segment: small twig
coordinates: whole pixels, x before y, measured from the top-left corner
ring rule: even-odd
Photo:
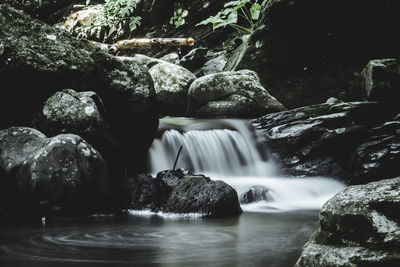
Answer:
[[[178,161],[180,154],[183,148],[182,144],[181,146],[176,157],[175,162],[173,167],[173,171],[175,171],[176,165]]]

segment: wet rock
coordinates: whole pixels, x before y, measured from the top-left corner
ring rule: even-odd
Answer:
[[[8,114],[0,118],[0,128],[4,128],[14,125],[31,125],[32,115],[41,109],[45,100],[58,91],[67,88],[73,88],[77,91],[95,91],[104,102],[105,115],[103,119],[109,124],[111,134],[123,150],[122,155],[133,160],[128,165],[134,173],[144,165],[144,156],[154,137],[158,124],[158,116],[156,109],[154,85],[150,75],[144,67],[138,66],[128,66],[114,57],[103,52],[88,42],[74,38],[65,33],[5,5],[0,4],[0,41],[3,45],[4,51],[0,57],[0,78],[5,86],[0,99],[0,114]],[[132,151],[135,152],[132,158]]]
[[[378,176],[381,179],[393,177],[400,174],[400,121],[396,120],[397,121],[388,121],[381,125],[371,129],[368,134],[368,138],[358,145],[355,150],[351,159],[351,163],[354,169],[351,181],[354,184],[366,183],[377,180]]]
[[[394,59],[376,59],[369,62],[362,72],[363,84],[363,98],[366,100],[382,102],[397,108],[398,104],[397,100],[400,96],[400,60]]]
[[[157,97],[158,108],[160,115],[179,116],[184,116],[187,105],[187,96],[190,84],[196,79],[195,75],[183,67],[163,61],[150,68],[149,72],[152,76]]]
[[[261,12],[257,27],[253,35],[235,51],[229,60],[225,69],[229,71],[233,70],[248,69],[253,70],[259,74],[263,86],[282,103],[288,108],[292,108],[321,103],[330,96],[336,96],[343,91],[347,92],[343,101],[357,101],[361,99],[361,84],[360,73],[368,61],[375,58],[398,58],[400,42],[396,35],[399,29],[400,21],[398,14],[400,10],[400,3],[396,0],[382,2],[377,0],[331,1],[278,0],[267,1]]]
[[[245,204],[247,204],[261,201],[265,201],[270,200],[270,197],[267,195],[269,191],[268,189],[262,186],[252,186],[249,190],[240,196],[240,203]]]
[[[237,192],[229,185],[222,181],[213,181],[209,178],[202,175],[194,175],[191,173],[186,173],[177,171],[173,172],[167,171],[157,174],[157,177],[165,181],[170,186],[172,186],[172,191],[166,203],[165,204],[164,211],[168,212],[187,213],[199,213],[204,214],[207,216],[222,216],[237,215],[242,212],[238,200]]]
[[[53,207],[57,207],[58,215],[84,215],[104,209],[107,195],[108,197],[107,167],[99,152],[79,136],[70,134],[64,134],[48,138],[36,130],[24,127],[12,127],[5,130],[0,131],[0,167],[8,176],[7,189],[8,193],[5,207],[10,216],[19,216],[20,209],[29,210],[22,216],[37,216],[46,215],[41,208],[43,202]]]
[[[246,70],[235,72],[225,72],[207,75],[199,78],[193,82],[189,89],[188,98],[188,106],[186,115],[196,117],[220,117],[224,116],[235,117],[255,117],[260,115],[283,110],[284,106],[271,96],[265,88],[261,86],[258,76],[255,72]]]
[[[378,103],[370,102],[342,102],[331,104],[319,104],[266,115],[252,122],[260,130],[273,155],[286,173],[297,176],[325,176],[352,179],[353,173],[350,158],[358,145],[368,138],[368,130],[378,125],[388,117],[388,111]]]
[[[158,178],[154,178],[150,175],[141,174],[137,176],[130,179],[128,186],[128,190],[130,197],[130,208],[136,210],[147,209],[155,211],[159,210],[164,204],[167,200],[171,189],[163,180]]]
[[[400,231],[399,222],[400,199],[398,191],[400,184],[400,178],[393,178],[363,185],[351,186],[339,193],[327,202],[323,207],[320,214],[320,227],[304,247],[302,254],[296,265],[299,266],[396,266],[400,263],[399,238]]]
[[[132,187],[132,192],[131,196],[132,202],[131,208],[140,209],[150,208],[154,211],[160,211],[174,213],[199,213],[208,216],[227,216],[240,214],[242,211],[240,207],[237,194],[235,190],[227,184],[221,181],[213,181],[209,178],[202,175],[195,175],[185,170],[180,169],[175,171],[165,171],[158,173],[156,178],[149,176],[139,176],[136,180],[137,185]]]

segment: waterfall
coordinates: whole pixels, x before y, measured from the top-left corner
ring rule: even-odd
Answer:
[[[182,122],[176,124],[174,128],[170,129],[163,124],[163,120],[160,128],[166,128],[160,138],[155,140],[150,150],[150,168],[151,172],[155,173],[159,171],[172,168],[180,146],[182,145],[183,149],[177,165],[178,168],[185,168],[199,173],[235,176],[250,175],[262,176],[274,174],[275,165],[270,161],[264,161],[256,146],[253,136],[244,120],[221,120],[212,124],[206,124],[204,129],[200,129],[190,130],[189,125],[181,123],[185,121],[190,124],[190,119],[176,118],[176,122]],[[229,129],[209,129],[212,127],[229,127]]]
[[[263,188],[261,200],[254,203],[242,204],[242,209],[250,211],[282,211],[302,209],[319,209],[331,197],[346,186],[341,183],[332,179],[321,177],[286,178],[281,175],[275,163],[268,154],[268,150],[258,134],[252,127],[249,121],[236,119],[224,119],[202,120],[183,118],[165,118],[160,121],[159,134],[149,150],[149,171],[154,174],[160,171],[172,168],[180,147],[184,146],[177,164],[177,168],[184,168],[196,173],[206,174],[211,178],[225,181],[237,190],[239,197],[243,197],[248,192],[256,187]]]

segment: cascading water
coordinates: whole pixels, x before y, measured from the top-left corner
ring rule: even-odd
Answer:
[[[279,174],[277,167],[273,160],[269,157],[267,148],[259,141],[259,137],[247,120],[229,119],[199,120],[184,118],[165,118],[160,121],[159,136],[154,142],[149,153],[149,168],[152,173],[172,168],[180,146],[184,146],[176,167],[189,169],[193,172],[206,174],[212,178],[225,181],[237,190],[239,197],[256,188],[263,188],[261,200],[253,203],[242,205],[243,210],[265,212],[304,209],[319,209],[331,197],[346,186],[341,183],[332,179],[321,177],[287,178]]]

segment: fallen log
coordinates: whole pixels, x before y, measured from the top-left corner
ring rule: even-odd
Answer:
[[[103,50],[107,50],[110,52],[115,52],[123,50],[127,50],[137,48],[145,47],[168,46],[193,46],[195,42],[193,38],[132,38],[134,39],[121,40],[113,44],[105,44],[92,41],[93,45],[94,44]]]

